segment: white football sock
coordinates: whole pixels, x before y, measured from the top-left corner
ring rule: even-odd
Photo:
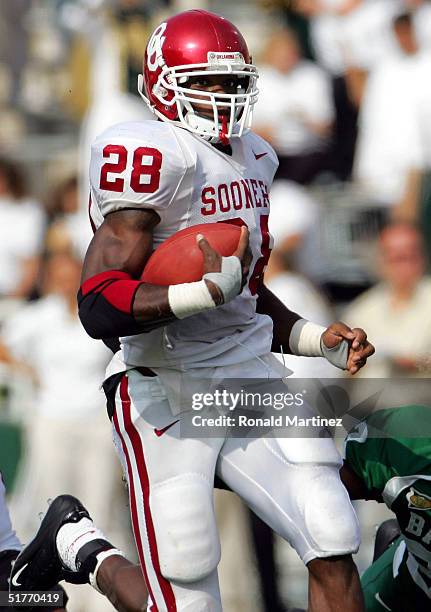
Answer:
[[[94,571],[89,573],[89,582],[92,587],[100,593],[104,594],[99,587],[97,581],[97,575],[101,565],[106,558],[113,556],[117,556],[117,555],[121,556],[125,558],[125,556],[123,552],[115,548],[103,551],[97,554],[96,557],[97,562]]]
[[[79,569],[76,565],[76,558],[79,551],[84,545],[93,540],[100,539],[108,541],[102,531],[98,529],[90,519],[86,518],[82,518],[78,523],[72,522],[64,524],[59,530],[56,537],[56,544],[58,553],[61,560],[66,567],[72,571],[76,571]]]

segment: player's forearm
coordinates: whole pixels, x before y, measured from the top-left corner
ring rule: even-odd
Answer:
[[[273,322],[273,334],[271,350],[274,352],[282,352],[288,354],[292,354],[289,342],[291,331],[295,323],[302,318],[300,315],[288,309],[266,286],[262,284],[258,291],[257,308],[257,312],[270,316]]]
[[[181,319],[215,307],[223,303],[223,297],[216,285],[210,281],[204,280],[193,283],[186,283],[169,287],[150,284],[134,279],[124,271],[110,270],[93,276],[83,283],[78,294],[79,315],[84,328],[91,337],[98,339],[136,335],[167,324],[177,319]]]
[[[349,346],[345,338],[353,332],[342,323],[336,323],[327,328],[315,323],[308,321],[296,313],[291,311],[263,284],[258,291],[257,311],[270,316],[274,322],[272,343],[271,348],[272,352],[281,352],[298,356],[311,357],[324,357],[333,365],[341,369],[348,369]],[[329,335],[324,343],[324,334]]]
[[[157,325],[157,322],[162,322],[171,321],[175,319],[169,303],[169,286],[161,286],[145,283],[141,283],[136,291],[132,307],[132,312],[136,321],[144,325],[153,324]]]
[[[110,270],[94,275],[83,282],[78,294],[79,315],[84,328],[91,337],[98,339],[135,335],[154,328],[174,319],[167,300],[168,287],[146,286],[140,281],[123,271],[115,270]]]

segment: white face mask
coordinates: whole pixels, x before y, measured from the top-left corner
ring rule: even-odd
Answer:
[[[174,122],[179,123],[185,128],[212,143],[220,142],[227,144],[231,138],[240,136],[251,127],[252,110],[258,96],[257,82],[258,74],[256,67],[250,64],[246,64],[241,53],[222,53],[208,52],[208,63],[177,66],[170,68],[164,65],[152,93],[160,102],[168,107],[176,105],[178,117]],[[199,77],[205,78],[214,75],[223,76],[247,80],[247,90],[239,88],[237,93],[230,94],[224,93],[213,93],[187,87],[189,79]],[[142,74],[138,80],[138,90],[141,96],[153,112],[164,121],[171,121],[153,106],[143,90],[144,83]],[[212,110],[212,118],[200,115],[194,108],[194,104],[204,105]],[[221,116],[219,111],[221,107],[229,112]],[[174,95],[169,101],[170,93]]]

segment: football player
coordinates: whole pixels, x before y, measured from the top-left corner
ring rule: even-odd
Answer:
[[[431,609],[431,408],[426,406],[406,406],[399,408],[378,411],[370,416],[349,435],[346,441],[345,461],[341,470],[342,479],[352,499],[370,499],[385,503],[396,515],[401,534],[371,566],[361,578],[367,612],[419,612]]]
[[[180,437],[181,409],[174,392],[184,376],[198,384],[206,379],[231,377],[272,379],[282,392],[284,371],[270,350],[306,356],[323,356],[340,368],[356,373],[374,351],[363,330],[336,323],[325,329],[288,310],[263,284],[263,273],[270,253],[271,239],[268,231],[269,191],[278,162],[271,146],[250,131],[251,113],[258,96],[257,74],[244,39],[232,22],[203,10],[182,12],[158,25],[147,45],[139,88],[142,97],[159,120],[115,125],[100,135],[92,146],[90,214],[95,232],[84,263],[79,309],[82,324],[92,337],[105,340],[115,352],[105,383],[116,444],[129,485],[131,517],[138,552],[149,595],[148,610],[179,611],[222,610],[217,571],[221,551],[213,509],[213,481],[217,473],[260,517],[294,547],[309,570],[309,611],[364,610],[357,570],[350,555],[360,546],[357,518],[339,476],[341,460],[331,440],[324,437],[285,440],[216,438],[192,439]],[[98,533],[80,505],[59,503],[39,537],[14,565],[27,589],[37,586],[36,562],[49,540],[55,579],[66,572],[69,579],[88,580],[105,590],[118,609],[142,609],[142,587],[129,588],[124,599],[98,575],[101,564],[121,573],[126,561]],[[204,261],[204,275],[200,281],[164,287],[141,282],[140,277],[152,250],[177,231],[199,223],[230,222],[243,227],[237,250],[232,257],[221,257],[202,235],[197,237]]]
[[[4,593],[9,590],[9,579],[14,562],[22,548],[22,545],[13,529],[6,501],[6,489],[0,472],[0,592]],[[64,612],[67,601],[67,596],[63,589],[58,585],[51,583],[49,589],[54,587],[52,595],[62,595],[62,606],[56,607],[55,606],[43,607],[39,605],[37,609],[41,612],[47,611],[56,612]],[[6,601],[4,606],[0,602],[0,612],[7,612],[14,608],[12,604],[8,605]]]

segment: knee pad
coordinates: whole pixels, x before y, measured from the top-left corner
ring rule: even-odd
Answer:
[[[209,594],[202,592],[198,594],[189,593],[186,597],[182,597],[176,601],[177,607],[177,612],[223,612],[221,601],[217,598],[213,597]]]
[[[151,497],[151,508],[158,550],[161,573],[167,580],[179,583],[194,583],[210,575],[217,568],[221,554],[213,504],[213,488],[200,474],[189,474],[177,477],[156,485],[153,489]]]
[[[284,475],[284,482],[277,485],[282,491],[284,498],[279,498],[279,503],[286,510],[295,526],[295,533],[287,524],[284,532],[282,527],[280,533],[292,544],[305,564],[317,557],[326,557],[353,553],[357,551],[360,542],[358,522],[346,490],[340,479],[339,472],[341,458],[331,438],[275,439],[265,442],[269,447],[285,464]],[[277,493],[272,496],[277,498]]]
[[[304,485],[307,493],[303,498],[303,514],[305,527],[308,534],[309,543],[314,552],[314,557],[324,557],[356,553],[360,544],[360,533],[358,520],[346,490],[340,480],[338,468],[323,466],[307,476]]]

